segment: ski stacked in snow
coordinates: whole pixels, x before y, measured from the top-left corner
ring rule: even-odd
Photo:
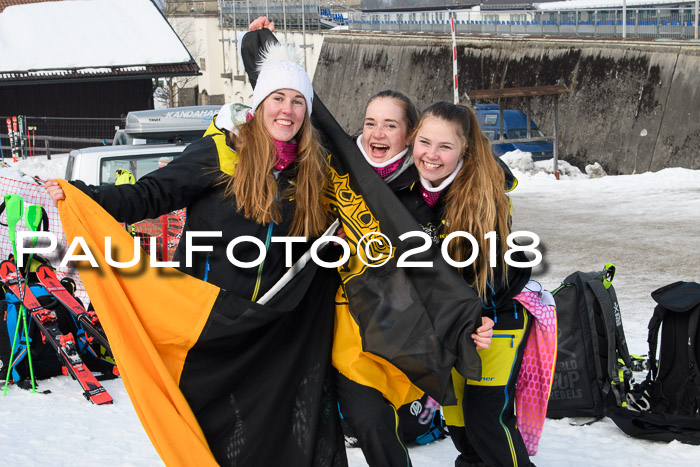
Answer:
[[[69,374],[80,384],[83,390],[83,395],[90,401],[98,405],[111,404],[113,400],[106,390],[98,381],[84,363],[79,355],[75,339],[71,333],[65,334],[58,328],[56,315],[54,311],[43,308],[29,287],[24,287],[23,280],[17,271],[15,264],[10,261],[3,261],[0,265],[0,277],[15,295],[21,298],[31,317],[41,332],[43,339],[48,341],[54,348],[64,366],[64,373]]]
[[[90,345],[93,339],[96,340],[111,353],[111,349],[100,324],[96,313],[93,311],[88,312],[62,284],[57,277],[54,270],[46,265],[41,265],[36,272],[37,278],[41,284],[45,287],[46,291],[57,299],[80,323],[88,335]]]
[[[15,143],[15,136],[12,124],[12,120],[8,117],[6,120],[8,134],[9,144],[10,142],[11,155],[13,162],[17,162],[19,160],[17,151]]]

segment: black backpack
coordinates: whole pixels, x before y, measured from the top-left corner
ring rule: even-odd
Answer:
[[[700,445],[700,373],[698,366],[700,359],[700,347],[696,345],[700,334],[700,284],[693,282],[675,282],[659,289],[650,294],[657,304],[648,326],[649,358],[649,370],[646,380],[631,393],[627,410],[617,410],[610,414],[614,422],[628,435],[645,439],[667,441],[676,440],[691,444]],[[661,338],[658,361],[656,355],[660,328]]]
[[[605,415],[608,408],[625,404],[625,394],[631,378],[631,364],[623,329],[620,309],[612,283],[616,267],[608,263],[602,272],[576,272],[568,276],[553,293],[556,305],[558,326],[558,343],[557,362],[547,412],[548,418],[577,417],[590,417],[599,418]]]

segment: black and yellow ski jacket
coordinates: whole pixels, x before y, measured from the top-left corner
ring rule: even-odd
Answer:
[[[115,185],[94,186],[78,181],[71,182],[96,201],[118,221],[132,223],[145,219],[154,218],[178,209],[186,208],[186,223],[173,259],[180,262],[178,269],[194,277],[208,281],[226,290],[235,292],[238,296],[255,300],[263,295],[285,272],[284,244],[271,242],[270,237],[287,236],[295,210],[294,199],[281,199],[279,205],[282,221],[278,224],[259,224],[244,217],[237,209],[235,199],[223,195],[227,176],[233,175],[239,156],[225,144],[225,136],[212,125],[203,138],[187,147],[180,156],[165,166],[143,177],[133,185]],[[226,247],[234,239],[244,235],[256,237],[269,247],[262,267],[244,268],[234,267],[226,255]],[[258,250],[243,242],[233,248],[233,255],[238,261],[249,262],[258,258]],[[211,251],[192,251],[191,264],[187,264],[187,235],[206,231],[214,236],[193,238],[192,244],[200,247],[211,246]],[[293,181],[295,174],[293,166],[279,173],[278,180],[279,192],[283,192]],[[298,258],[297,251],[303,252],[309,248],[306,243],[297,243],[293,260]]]

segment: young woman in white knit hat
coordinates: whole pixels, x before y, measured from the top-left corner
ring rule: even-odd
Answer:
[[[242,114],[240,104],[224,105],[202,139],[188,146],[181,155],[166,166],[143,177],[133,185],[107,186],[88,186],[80,181],[73,181],[74,185],[87,193],[119,221],[133,223],[148,218],[154,218],[177,209],[187,208],[186,231],[223,231],[223,237],[211,240],[212,252],[193,251],[191,265],[181,267],[185,272],[256,301],[285,273],[284,243],[270,243],[261,276],[256,269],[235,269],[227,258],[225,247],[233,238],[243,235],[251,235],[265,242],[270,228],[272,236],[300,236],[310,239],[318,236],[328,227],[328,218],[321,202],[321,195],[326,175],[324,153],[310,122],[313,89],[309,77],[297,61],[297,52],[290,46],[280,44],[269,49],[260,67],[260,78],[254,91],[252,108]],[[234,257],[246,262],[246,253],[238,250],[248,247],[256,258],[259,250],[248,243],[234,247]],[[63,192],[55,182],[48,182],[46,187],[54,200],[63,199]],[[175,258],[184,252],[184,242],[178,246]]]
[[[293,48],[282,44],[269,47],[259,65],[259,77],[254,92],[252,109],[242,112],[239,104],[224,105],[203,138],[187,147],[180,157],[137,181],[134,185],[108,186],[89,186],[79,181],[72,182],[121,222],[132,223],[183,208],[188,211],[183,240],[189,231],[214,231],[216,235],[194,240],[199,248],[188,252],[185,240],[179,243],[173,259],[181,262],[178,269],[256,303],[287,272],[290,259],[294,263],[327,228],[330,222],[321,200],[327,174],[325,154],[311,123],[313,87]],[[307,294],[328,296],[323,309],[309,309],[296,320],[283,316],[251,331],[250,347],[261,354],[286,346],[301,357],[284,366],[286,355],[264,367],[255,366],[255,358],[238,355],[222,355],[222,361],[250,361],[249,372],[230,375],[230,394],[211,394],[226,399],[229,412],[220,413],[205,404],[198,406],[183,388],[219,465],[345,465],[346,459],[336,412],[324,410],[333,326],[333,296],[337,287],[333,269],[327,287],[314,281]],[[272,342],[267,327],[277,329],[284,318],[291,324],[285,336]],[[58,183],[50,180],[45,186],[55,201],[66,198]],[[265,260],[255,267],[235,267],[229,258],[251,263],[263,254]],[[275,237],[302,237],[293,244],[275,241]],[[236,319],[249,320],[256,306]],[[245,237],[249,240],[230,246],[231,241]],[[269,381],[263,385],[247,382],[253,379]],[[272,319],[264,313],[252,321]],[[305,329],[299,329],[298,322],[309,322]],[[212,326],[230,324],[225,320]]]

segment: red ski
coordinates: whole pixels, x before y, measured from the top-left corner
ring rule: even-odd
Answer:
[[[94,311],[87,311],[83,306],[61,283],[57,277],[54,270],[46,265],[41,265],[36,272],[37,277],[40,283],[46,288],[47,292],[55,297],[65,308],[69,310],[82,325],[91,340],[95,339],[111,353],[111,349],[107,339],[99,323],[99,319]]]
[[[23,287],[24,281],[18,274],[14,263],[10,261],[3,261],[0,265],[0,277],[3,281],[16,296],[21,298],[31,317],[41,332],[43,341],[48,340],[55,350],[64,366],[64,373],[69,374],[80,384],[83,390],[83,395],[91,402],[98,405],[111,404],[113,400],[104,387],[100,384],[92,373],[83,362],[77,350],[75,339],[71,333],[63,334],[56,324],[57,320],[55,312],[43,308],[29,287]]]

